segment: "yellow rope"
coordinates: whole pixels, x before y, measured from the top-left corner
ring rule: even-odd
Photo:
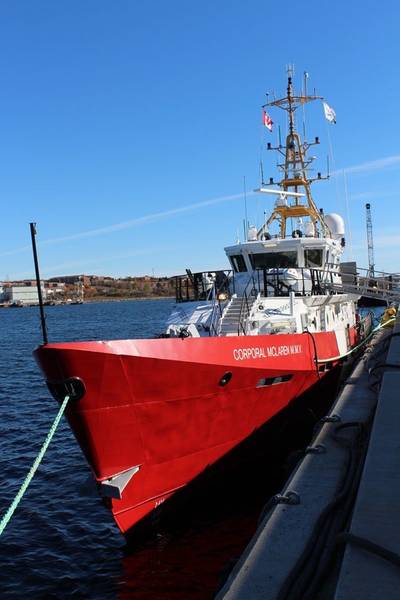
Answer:
[[[396,317],[393,317],[383,323],[380,323],[371,331],[369,335],[353,348],[347,352],[341,355],[332,358],[320,359],[317,360],[317,363],[327,363],[336,361],[346,357],[350,355],[357,350],[367,342],[372,336],[375,333],[384,327],[386,327],[391,324],[396,320]]]

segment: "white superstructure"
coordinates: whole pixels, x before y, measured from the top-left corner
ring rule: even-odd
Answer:
[[[272,147],[268,143],[268,149],[277,151],[286,158],[279,167],[283,172],[283,179],[275,185],[271,177],[269,185],[264,183],[258,191],[275,197],[272,213],[260,229],[250,224],[245,241],[224,248],[232,270],[191,274],[177,280],[177,304],[169,320],[166,336],[197,336],[216,335],[220,336],[263,335],[330,332],[334,331],[340,352],[346,352],[350,345],[350,331],[356,328],[356,307],[357,295],[341,293],[340,260],[345,246],[343,217],[335,213],[324,215],[316,206],[311,195],[311,182],[324,179],[319,172],[315,178],[308,177],[308,171],[314,157],[306,157],[310,146],[320,143],[317,137],[313,143],[302,142],[294,126],[294,112],[300,106],[319,98],[312,96],[294,94],[292,80],[289,74],[287,96],[268,104],[285,109],[289,116],[289,126],[285,146]]]

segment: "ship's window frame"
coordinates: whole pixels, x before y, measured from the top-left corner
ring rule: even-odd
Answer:
[[[298,254],[297,250],[287,250],[287,251],[255,253],[249,254],[250,261],[253,269],[298,268]]]
[[[232,267],[236,273],[243,272],[247,272],[247,268],[245,260],[242,254],[238,254],[236,255],[229,255],[229,259],[231,263]]]
[[[321,248],[304,248],[304,266],[307,268],[315,268],[322,267],[323,261],[323,249]],[[311,254],[314,253],[314,255],[313,260],[310,260],[309,254]],[[318,253],[316,257],[315,253]],[[317,260],[314,259],[317,258]]]
[[[291,380],[293,376],[293,374],[286,374],[282,375],[273,377],[268,377],[260,378],[257,383],[256,387],[259,388],[267,387],[278,384],[285,383]]]

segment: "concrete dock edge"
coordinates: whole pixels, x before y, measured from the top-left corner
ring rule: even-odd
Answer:
[[[282,497],[298,496],[299,503],[272,505],[265,515],[262,522],[218,595],[217,599],[276,599],[307,548],[319,517],[340,488],[348,460],[347,449],[337,442],[332,434],[339,418],[341,423],[355,422],[365,424],[372,418],[377,402],[377,394],[371,385],[370,369],[377,365],[377,356],[382,360],[382,349],[386,339],[394,330],[381,331],[375,336],[344,386],[330,413],[334,417],[333,422],[324,423],[312,443],[312,447],[298,466],[282,491]],[[382,406],[377,412],[360,489],[366,487],[366,495],[369,501],[360,503],[360,516],[356,520],[357,502],[354,514],[354,525],[356,534],[365,536],[380,528],[380,515],[385,521],[385,529],[391,529],[391,520],[396,520],[396,496],[399,497],[400,475],[400,373],[386,372],[380,394],[384,395]],[[336,594],[329,595],[341,600],[349,598],[377,598],[377,588],[368,596],[366,591],[369,587],[365,573],[373,562],[388,562],[349,545],[346,549]],[[391,564],[375,566],[377,579],[380,573],[391,573],[395,579],[393,585],[388,581],[387,596],[385,587],[384,598],[400,597],[400,572]],[[391,551],[400,552],[400,518],[396,526],[392,526],[392,537],[386,534],[373,538],[376,543],[390,546]],[[400,337],[392,337],[388,357],[383,356],[384,363],[400,363]],[[356,557],[358,562],[354,569],[361,571],[353,577],[352,560]],[[371,490],[364,482],[365,474],[373,480]],[[393,436],[393,442],[386,442],[387,428]],[[371,444],[377,435],[377,451]],[[364,579],[362,591],[358,592],[360,581]],[[371,449],[378,456],[369,458]],[[381,501],[376,502],[376,496],[382,494]],[[380,471],[380,478],[376,479],[375,471]],[[396,587],[397,595],[389,595]],[[373,520],[368,510],[372,512],[376,513]],[[384,514],[389,507],[391,516]],[[385,416],[380,425],[382,411]],[[391,455],[390,461],[386,455],[389,451]],[[400,331],[400,324],[394,331]],[[365,525],[370,520],[370,528]]]
[[[388,365],[398,364],[399,368],[387,367],[384,374],[365,464],[350,525],[349,532],[376,544],[400,556],[400,375],[400,335],[392,338],[386,361]],[[346,548],[342,563],[335,596],[335,600],[348,600],[358,597],[364,600],[371,600],[380,597],[386,600],[397,600],[400,596],[400,568],[382,557],[349,543]],[[400,324],[396,324],[394,332],[400,334]]]

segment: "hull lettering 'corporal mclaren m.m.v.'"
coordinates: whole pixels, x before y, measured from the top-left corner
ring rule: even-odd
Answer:
[[[315,207],[310,190],[313,179],[307,176],[312,159],[306,156],[311,144],[301,141],[295,129],[295,112],[298,107],[319,98],[305,94],[295,95],[290,72],[286,96],[268,104],[286,110],[289,122],[286,143],[275,148],[285,159],[281,165],[282,179],[270,190],[263,181],[260,191],[274,193],[276,198],[271,216],[260,228],[249,227],[244,241],[225,248],[231,270],[184,274],[176,278],[176,303],[164,333],[159,338],[61,343],[46,343],[35,350],[35,355],[56,400],[70,395],[66,416],[121,531],[127,533],[207,469],[216,463],[325,375],[359,342],[363,334],[363,325],[356,314],[357,295],[340,292],[340,260],[344,244],[343,220],[337,214],[325,215]],[[294,231],[286,232],[290,222]]]

